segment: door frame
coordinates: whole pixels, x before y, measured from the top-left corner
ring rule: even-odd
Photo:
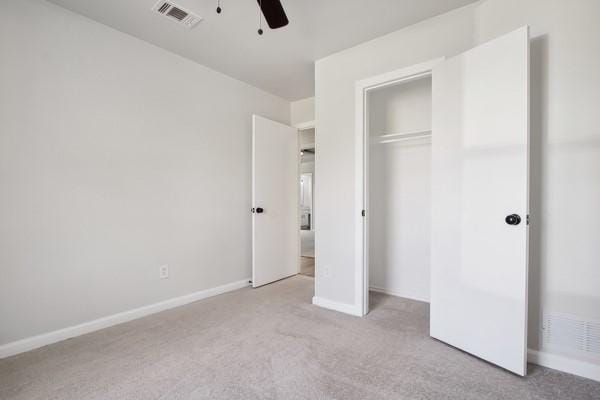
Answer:
[[[357,207],[355,221],[355,300],[353,315],[365,316],[369,311],[369,261],[368,257],[369,199],[368,172],[369,154],[369,131],[368,127],[369,115],[367,96],[370,91],[430,76],[434,67],[446,58],[441,57],[429,61],[357,81],[355,85],[355,200]]]

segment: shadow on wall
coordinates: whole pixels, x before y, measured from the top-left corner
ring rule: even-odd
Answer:
[[[529,235],[529,302],[528,347],[534,349],[541,349],[541,311],[542,296],[541,289],[542,273],[543,225],[544,221],[542,217],[543,203],[544,150],[548,145],[548,134],[545,122],[548,118],[548,106],[547,102],[548,84],[548,41],[547,34],[531,39],[530,44],[530,215],[531,223]]]

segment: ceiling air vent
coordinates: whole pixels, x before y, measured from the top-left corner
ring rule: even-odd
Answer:
[[[200,22],[202,18],[178,6],[169,1],[159,0],[151,10],[166,17],[171,20],[183,25],[191,29]]]

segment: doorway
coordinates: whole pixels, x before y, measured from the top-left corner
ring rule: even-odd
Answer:
[[[257,115],[253,115],[252,124],[252,203],[251,207],[252,223],[252,287],[258,287],[298,274],[299,270],[299,243],[298,186],[295,180],[299,172],[298,134],[297,129]]]
[[[372,90],[367,95],[369,112],[367,124],[368,145],[369,219],[368,230],[370,241],[367,249],[369,264],[369,290],[429,303],[431,232],[431,136],[432,84],[431,75],[424,74],[415,78]]]
[[[258,287],[299,274],[315,278],[315,216],[314,196],[315,174],[315,126],[313,121],[293,127],[253,114],[252,153],[252,287]]]
[[[431,178],[432,99],[432,68],[443,60],[442,58],[357,82],[356,90],[358,126],[356,139],[357,147],[357,192],[356,203],[364,205],[356,221],[359,231],[356,240],[356,278],[359,312],[363,316],[369,312],[370,290],[377,291],[421,301],[429,301]]]
[[[300,164],[299,188],[300,196],[299,203],[300,225],[300,274],[314,278],[315,274],[315,214],[314,210],[315,164],[316,149],[315,148],[315,131],[314,127],[299,130]]]

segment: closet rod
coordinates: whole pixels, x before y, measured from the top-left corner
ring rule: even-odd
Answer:
[[[426,130],[424,131],[417,131],[406,133],[388,134],[375,137],[372,138],[372,143],[381,144],[391,143],[410,140],[431,137],[432,131],[430,130]]]

